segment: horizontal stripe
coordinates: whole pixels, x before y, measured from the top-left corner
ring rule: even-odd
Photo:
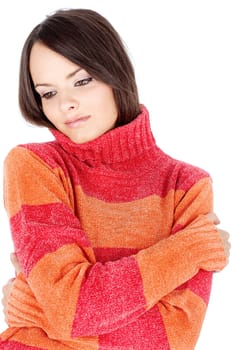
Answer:
[[[119,329],[109,334],[104,334],[99,337],[99,350],[113,349],[148,350],[170,350],[166,333],[161,315],[157,306],[155,306],[150,310],[141,316],[141,317],[122,328]]]
[[[101,247],[95,247],[97,248],[93,248],[96,259],[96,261],[103,263],[110,261],[115,261],[124,257],[129,257],[127,256],[135,255],[138,251],[138,249],[130,248],[119,248],[115,247],[111,248]]]
[[[97,335],[109,333],[130,323],[144,313],[145,301],[141,277],[136,261],[133,257],[129,257],[113,262],[108,262],[104,264],[96,263],[89,271],[87,278],[83,281],[78,300],[73,326],[73,330],[72,335],[75,337],[85,335]]]
[[[141,199],[154,194],[161,197],[166,196],[170,190],[179,190],[186,191],[197,182],[202,179],[208,177],[208,174],[203,170],[180,161],[175,160],[158,150],[155,158],[148,162],[148,159],[139,159],[122,171],[118,171],[109,167],[89,167],[84,163],[80,163],[79,159],[65,152],[58,144],[50,142],[50,143],[28,145],[16,148],[9,154],[6,163],[6,167],[14,167],[16,173],[23,172],[26,174],[37,174],[38,178],[43,178],[44,171],[48,175],[48,171],[52,171],[57,179],[67,184],[64,186],[68,189],[70,185],[69,177],[72,178],[72,184],[81,186],[86,194],[104,201],[111,202],[124,202]],[[21,163],[21,167],[17,166]],[[43,192],[41,194],[43,199]]]
[[[36,155],[23,148],[19,147],[12,150],[5,161],[4,174],[4,198],[5,206],[9,216],[12,217],[18,213],[22,205],[27,205],[34,206],[53,203],[62,203],[68,207],[72,208],[72,191],[69,178],[64,176],[63,172],[59,172],[59,169],[51,170],[46,163]]]
[[[82,227],[87,234],[92,246],[97,247],[103,247],[110,248],[112,247],[142,249],[154,244],[164,238],[170,236],[173,220],[173,211],[170,204],[174,197],[174,192],[171,190],[165,198],[161,198],[155,195],[127,203],[108,203],[86,195],[80,186],[76,187],[77,206],[77,210]]]
[[[42,329],[29,327],[29,328],[14,329],[13,331],[14,335],[11,336],[9,340],[1,341],[0,339],[0,349],[3,350],[78,350],[99,350],[98,343],[98,338],[92,337],[85,337],[77,339],[73,341],[55,340],[50,339],[47,335]],[[3,335],[7,332],[10,333],[7,330]]]
[[[94,338],[89,341],[86,341],[83,339],[72,344],[67,342],[59,341],[58,341],[53,345],[51,345],[51,340],[47,337],[48,340],[44,346],[39,347],[25,345],[22,340],[21,342],[13,341],[8,341],[1,343],[0,341],[0,349],[3,350],[78,350],[99,350],[98,343]],[[26,328],[23,333],[25,336],[29,332]],[[37,340],[40,345],[41,342],[41,338]]]
[[[79,246],[86,247],[90,245],[89,241],[82,229],[81,230],[79,221],[67,207],[62,203],[54,203],[56,204],[31,206],[24,205],[21,209],[10,221],[12,232],[12,236],[15,243],[15,250],[22,268],[25,274],[28,275],[36,263],[46,254],[55,251],[64,245],[70,243],[75,243]]]
[[[81,249],[75,244],[70,244],[58,249],[55,253],[46,254],[35,266],[28,277],[28,282],[30,286],[33,286],[33,292],[38,303],[44,312],[45,317],[43,321],[43,327],[45,327],[47,333],[51,338],[60,339],[71,339],[71,331],[81,286],[85,278],[87,272],[91,266],[90,262],[91,258],[88,254],[88,250],[86,251]]]
[[[213,211],[213,198],[212,183],[210,178],[203,178],[194,185],[187,192],[177,191],[175,193],[174,218],[173,233],[177,232],[181,228],[189,224],[199,216],[205,214],[209,213]]]
[[[211,287],[212,283],[212,272],[207,271],[203,270],[199,270],[199,272],[187,282],[178,287],[177,290],[182,290],[187,289],[187,288],[198,296],[204,301],[206,305],[208,305],[210,294]]]
[[[145,250],[140,251],[136,256],[142,276],[144,288],[144,292],[147,302],[148,308],[160,300],[163,296],[168,294],[173,290],[193,277],[202,268],[211,271],[222,269],[225,265],[225,255],[221,245],[221,241],[214,225],[204,216],[199,217],[181,231],[169,237],[168,239],[162,240],[155,245]],[[153,269],[148,268],[148,266],[153,266]]]

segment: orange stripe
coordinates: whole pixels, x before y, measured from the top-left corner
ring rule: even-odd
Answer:
[[[205,315],[206,309],[206,305],[202,299],[192,292],[187,289],[182,291],[175,291],[168,295],[163,298],[158,304],[159,309],[162,316],[167,335],[171,349],[185,350],[190,349],[194,349],[203,321]]]
[[[47,164],[43,162],[40,158],[26,149],[22,148],[14,148],[8,156],[5,162],[5,175],[4,179],[5,183],[5,205],[9,216],[12,217],[19,211],[22,205],[40,205],[52,203],[62,202],[70,207],[73,201],[72,194],[72,187],[69,178],[66,177],[61,168],[54,169],[50,169]]]
[[[184,196],[184,191],[178,190],[175,193],[175,202],[174,206],[175,210],[174,215],[174,220],[176,223],[176,225],[181,225],[182,227],[186,225],[195,219],[198,215],[203,214],[207,214],[213,210],[213,200],[212,183],[210,178],[203,178],[194,185],[192,187]]]
[[[207,249],[218,247],[218,242],[213,241],[213,237],[215,237],[215,227],[203,216],[185,228],[185,232],[181,235],[173,235],[169,237],[169,239],[162,240],[155,245],[150,247],[146,250],[140,251],[135,257],[138,263],[143,281],[144,291],[147,307],[149,307],[164,296],[194,276],[198,271],[198,264],[196,264],[196,269],[194,264],[189,265],[189,261],[191,254],[189,249],[193,249],[193,254],[192,259],[197,262],[201,261],[203,252],[200,248],[201,240],[206,238]],[[216,251],[216,258],[213,258],[214,267],[217,261],[219,260],[220,267],[223,264],[221,252]],[[211,231],[213,228],[213,235],[210,235]],[[180,250],[181,256],[177,255]],[[195,229],[197,233],[195,237]]]
[[[127,203],[113,203],[105,202],[89,196],[85,194],[80,186],[76,186],[76,191],[77,203],[78,207],[76,210],[79,214],[81,225],[84,230],[88,235],[92,246],[97,247],[104,247],[133,248],[142,249],[154,244],[164,238],[169,236],[173,220],[173,212],[171,209],[171,202],[175,192],[172,189],[164,198],[154,195]],[[163,217],[161,214],[163,211]]]
[[[57,329],[63,333],[64,337],[70,337],[80,288],[85,276],[86,270],[91,266],[87,259],[93,262],[92,249],[88,248],[85,249],[85,258],[84,253],[76,244],[69,244],[57,250],[56,252],[47,254],[39,261],[33,269],[28,278],[29,284],[33,286],[36,297],[43,310],[47,310],[45,313],[48,320],[46,327],[45,327],[49,335],[52,334],[55,338],[60,336],[56,332]],[[64,315],[66,315],[67,319],[64,319]],[[50,291],[48,296],[47,290]],[[56,288],[52,287],[56,284]],[[49,271],[48,266],[50,266]]]
[[[77,339],[73,341],[58,341],[49,339],[47,335],[42,329],[38,328],[23,328],[19,329],[15,328],[10,328],[5,332],[1,335],[3,340],[13,341],[18,342],[25,345],[35,347],[35,348],[47,350],[47,349],[54,350],[69,350],[73,349],[86,350],[98,350],[98,337],[84,337]],[[13,345],[15,349],[17,345],[11,344]]]

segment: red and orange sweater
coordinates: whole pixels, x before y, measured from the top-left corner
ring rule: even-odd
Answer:
[[[204,215],[212,210],[212,188],[210,176],[203,170],[172,158],[158,148],[152,134],[147,111],[144,107],[141,114],[130,124],[117,128],[86,144],[77,145],[57,131],[53,131],[56,140],[40,144],[29,144],[16,147],[9,154],[5,162],[5,205],[9,216],[15,250],[23,271],[15,280],[8,304],[9,328],[0,335],[0,349],[35,350],[41,349],[60,350],[72,349],[91,350],[167,350],[193,350],[198,338],[210,294],[212,271],[222,270],[226,263],[222,242],[214,225]]]

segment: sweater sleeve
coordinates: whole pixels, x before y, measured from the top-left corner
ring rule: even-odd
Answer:
[[[23,148],[16,148],[8,156],[5,163],[5,206],[10,218],[11,227],[16,253],[23,271],[16,279],[9,300],[8,313],[9,325],[13,327],[32,326],[41,327],[51,338],[67,340],[82,336],[93,336],[109,333],[133,321],[180,285],[188,281],[201,269],[212,271],[220,270],[227,264],[221,240],[214,225],[208,221],[204,215],[209,209],[205,203],[210,199],[211,186],[208,178],[192,189],[182,201],[180,197],[177,201],[176,225],[174,229],[182,227],[177,233],[142,251],[135,255],[111,262],[103,263],[96,262],[94,254],[88,239],[72,209],[71,199],[68,195],[67,183],[59,171],[55,172],[36,155]]]
[[[162,317],[169,343],[172,349],[178,349],[183,350],[190,349],[194,349],[199,336],[208,304],[212,285],[213,271],[199,270],[197,274],[160,300],[158,304],[159,311]],[[211,183],[204,186],[197,194],[202,193],[202,200],[198,201],[198,195],[195,199],[194,191],[195,187],[191,188],[183,197],[178,191],[176,198],[176,203],[174,215],[174,222],[172,232],[174,234],[185,228],[190,220],[201,213],[208,213],[213,211],[213,200]]]

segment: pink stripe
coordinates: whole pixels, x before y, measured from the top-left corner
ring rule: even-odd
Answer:
[[[150,168],[148,165],[148,159],[141,158],[132,159],[128,161],[127,166],[131,171],[126,171],[120,175],[117,171],[113,172],[106,168],[101,169],[97,168],[89,167],[84,163],[80,162],[77,158],[71,156],[56,142],[41,144],[33,144],[21,146],[30,150],[38,156],[53,169],[58,168],[63,169],[64,175],[72,177],[73,185],[80,185],[85,193],[98,199],[110,202],[122,202],[136,200],[155,194],[164,198],[170,190],[182,190],[186,191],[193,185],[202,179],[209,176],[205,171],[191,165],[175,160],[163,153],[160,149],[156,149],[156,155],[151,154]],[[146,173],[140,170],[145,169]]]
[[[148,311],[134,322],[131,323],[126,326],[115,331],[110,334],[104,334],[99,337],[99,350],[116,349],[122,349],[145,350],[170,350],[162,318],[156,305],[154,308]]]
[[[11,220],[11,226],[13,239],[15,243],[15,251],[18,256],[20,264],[25,274],[28,275],[35,264],[47,253],[55,251],[66,244],[73,243],[83,247],[87,247],[90,245],[85,233],[81,230],[79,221],[65,205],[61,203],[52,204],[37,206],[30,206],[24,205],[19,213],[16,214]]]
[[[194,277],[187,282],[177,288],[177,290],[182,290],[187,288],[203,299],[207,306],[209,301],[211,288],[212,282],[212,272],[204,271],[205,270],[200,270]]]
[[[133,321],[145,312],[145,301],[142,282],[140,272],[137,263],[133,257],[129,257],[113,262],[109,262],[105,264],[97,263],[90,270],[88,275],[81,288],[75,317],[73,327],[72,336],[92,336],[111,332]]]
[[[130,256],[136,254],[139,250],[140,249],[130,248],[119,248],[113,247],[115,248],[109,248],[97,247],[93,249],[95,254],[96,260],[96,261],[104,263],[110,261],[115,261],[121,258]]]
[[[63,150],[59,144],[53,141],[49,142],[43,143],[34,143],[21,145],[19,146],[30,151],[36,155],[40,158],[52,169],[58,168],[59,167],[63,169],[65,175],[68,176],[67,167],[66,161],[70,162],[70,155],[66,155],[68,154]]]

